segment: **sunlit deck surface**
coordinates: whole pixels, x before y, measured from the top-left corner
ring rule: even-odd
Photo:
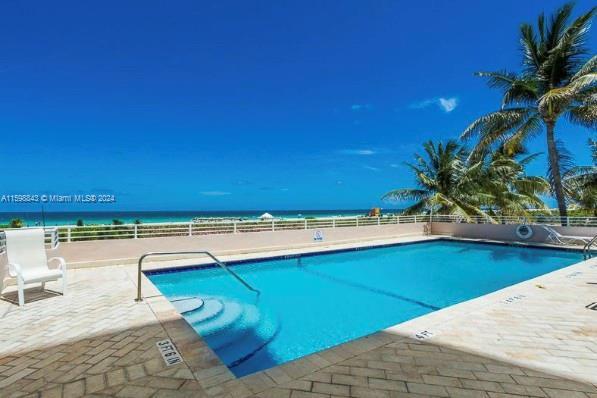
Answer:
[[[521,397],[597,397],[597,311],[585,307],[597,300],[597,258],[590,260],[424,316],[377,333],[271,369],[241,378],[236,378],[164,298],[144,279],[145,301],[136,304],[136,270],[133,264],[69,270],[69,293],[63,297],[33,288],[26,292],[27,305],[22,309],[5,300],[0,302],[0,397],[65,397],[90,396],[151,397],[345,397]],[[167,367],[156,346],[156,342],[170,337],[181,353],[185,363]],[[379,243],[425,239],[421,236],[374,242]],[[246,258],[245,254],[222,258],[226,260]],[[59,290],[58,284],[50,283],[46,288]],[[417,339],[425,330],[427,338]],[[17,294],[7,293],[8,301]],[[255,253],[251,256],[263,256],[267,253]]]

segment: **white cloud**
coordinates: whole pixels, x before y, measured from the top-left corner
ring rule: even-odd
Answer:
[[[399,168],[400,166],[399,164],[393,163],[389,165],[391,168]]]
[[[439,103],[440,107],[442,107],[444,111],[448,113],[453,111],[457,106],[458,102],[457,98],[453,97],[451,98],[439,98]]]
[[[409,105],[409,108],[414,109],[422,109],[427,107],[437,102],[437,100],[435,99],[428,99],[426,100],[425,100],[413,103]]]
[[[349,155],[357,155],[366,156],[373,155],[377,152],[371,149],[345,149],[338,151],[342,154]]]
[[[380,169],[376,167],[366,165],[362,167],[366,168],[364,169],[370,170],[376,172],[380,171]]]
[[[413,103],[409,107],[412,109],[422,109],[432,105],[436,105],[445,112],[449,113],[456,109],[458,105],[458,97],[451,97],[447,98],[443,97],[436,97],[438,98],[433,98]]]
[[[202,190],[201,195],[208,196],[224,196],[232,194],[230,193],[232,192],[220,191],[203,191]]]
[[[373,109],[371,104],[354,104],[352,105],[351,106],[351,110],[354,111],[361,111]]]

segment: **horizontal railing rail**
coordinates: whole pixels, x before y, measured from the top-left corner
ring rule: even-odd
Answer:
[[[71,242],[97,240],[156,238],[160,237],[191,236],[291,230],[310,230],[332,228],[376,226],[395,224],[427,223],[431,220],[435,222],[487,224],[535,224],[597,227],[597,217],[564,217],[544,215],[520,216],[496,216],[492,217],[476,216],[467,217],[455,215],[447,215],[436,214],[432,215],[386,215],[378,217],[333,217],[297,219],[251,220],[236,221],[232,220],[219,220],[215,221],[133,224],[111,225],[91,225],[83,226],[65,225],[46,229],[46,238],[51,247],[55,247],[61,242]],[[0,254],[4,250],[5,244],[3,234],[0,233]]]

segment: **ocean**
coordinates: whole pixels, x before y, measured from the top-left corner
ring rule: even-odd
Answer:
[[[93,212],[89,211],[71,212],[45,212],[42,217],[41,212],[0,212],[0,225],[7,224],[13,219],[20,218],[26,226],[34,226],[41,225],[45,222],[45,226],[68,225],[75,225],[80,218],[85,225],[102,224],[112,224],[114,219],[127,223],[134,223],[137,219],[144,223],[173,222],[190,222],[194,217],[211,218],[256,219],[264,213],[268,212],[277,218],[326,217],[337,216],[347,216],[366,215],[369,209],[353,209],[351,210],[281,210],[277,211],[267,210],[235,211],[195,211],[191,210],[185,211],[109,211]]]

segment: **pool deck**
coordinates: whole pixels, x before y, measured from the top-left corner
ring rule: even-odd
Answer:
[[[0,397],[64,397],[93,396],[146,397],[270,397],[293,398],[370,397],[574,397],[597,398],[597,311],[586,307],[597,301],[597,257],[577,264],[460,304],[426,315],[373,334],[244,378],[236,378],[221,362],[164,297],[144,278],[144,301],[136,304],[136,268],[130,265],[75,269],[69,271],[68,293],[63,297],[33,288],[26,293],[27,305],[22,309],[7,301],[17,296],[10,291],[0,303]],[[173,341],[182,355],[184,363],[167,367],[156,347],[156,342],[168,338]],[[226,256],[224,261],[305,251],[294,250]],[[379,244],[414,241],[429,238],[420,236],[374,241]],[[46,288],[59,290],[58,284],[50,283]],[[356,245],[347,244],[329,247],[335,249]],[[185,260],[179,260],[169,265],[183,265]]]

